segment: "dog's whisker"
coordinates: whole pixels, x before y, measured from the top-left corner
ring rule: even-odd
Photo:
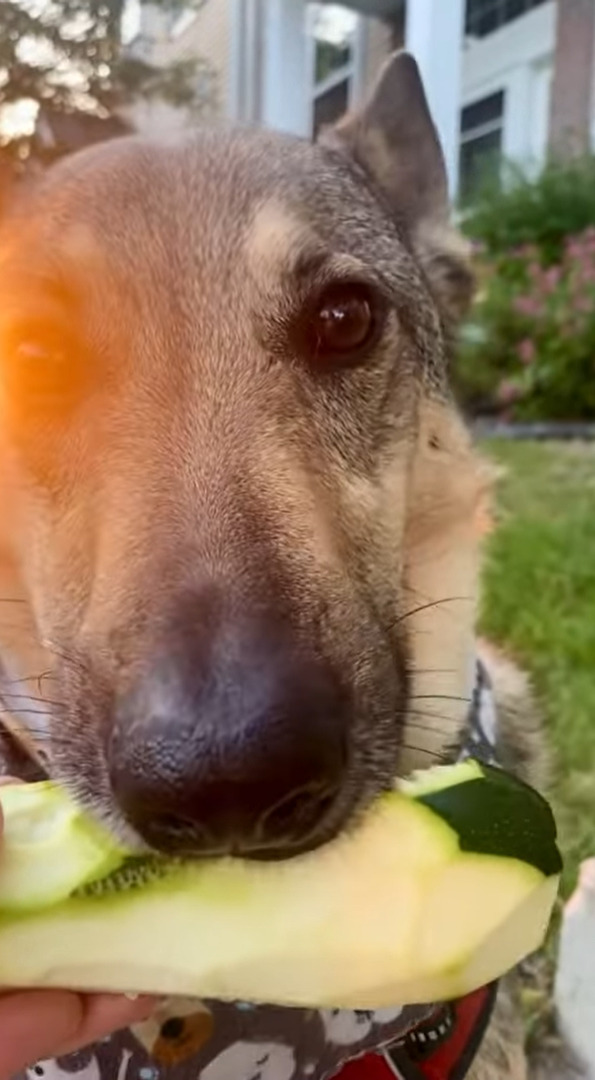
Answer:
[[[89,675],[89,666],[77,655],[69,653],[61,647],[52,642],[51,639],[46,639],[43,643],[44,647],[51,652],[65,663],[76,670],[77,669]]]
[[[418,606],[403,614],[399,615],[395,621],[394,625],[398,625],[408,619],[427,610],[431,610],[443,605],[458,602],[474,602],[474,598],[470,596],[456,596],[452,597],[447,597],[437,600],[432,600]]]
[[[39,709],[19,709],[19,714],[23,716],[34,716],[47,717],[47,711]],[[7,706],[5,707],[0,706],[0,715],[14,715],[14,710]]]
[[[413,701],[420,700],[441,700],[458,702],[471,705],[471,697],[442,694],[421,694],[419,695],[412,695],[409,700]]]
[[[29,695],[25,694],[17,694],[0,689],[0,700],[5,700],[8,704],[8,699],[11,699],[15,701],[30,701],[42,705],[47,705],[51,707],[61,708],[65,708],[66,706],[64,702],[57,701],[40,696]]]
[[[426,748],[402,742],[400,744],[400,748],[416,753],[423,753],[441,763],[447,764],[451,761],[447,755],[441,754],[436,751]]]
[[[413,677],[418,675],[435,674],[456,674],[456,669],[447,669],[425,668],[415,668],[410,670],[409,674]]]
[[[31,628],[26,626],[22,623],[10,621],[0,617],[0,631],[8,633],[21,635],[21,639],[26,636],[30,640],[32,640],[33,636],[31,632]]]
[[[38,682],[43,679],[55,675],[52,671],[48,670],[38,674],[33,674],[24,676],[7,678],[6,681],[8,685],[16,686],[25,684],[28,682]]]
[[[406,728],[446,738],[448,734],[447,730],[441,727],[415,722],[409,722]]]
[[[446,724],[450,726],[452,722],[451,718],[443,714],[420,710],[412,709],[408,709],[401,714],[402,717],[406,722],[410,716],[419,717],[423,719],[443,721]]]

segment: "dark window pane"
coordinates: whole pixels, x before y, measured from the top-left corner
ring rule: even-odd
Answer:
[[[493,7],[486,10],[478,16],[476,28],[477,35],[481,37],[486,36],[499,28],[502,24],[500,12],[497,7]]]
[[[466,17],[466,32],[471,35],[484,36],[496,30],[548,0],[467,0]]]
[[[313,128],[316,137],[321,127],[334,123],[344,115],[348,108],[349,96],[349,83],[346,79],[317,97],[314,102],[314,117]]]
[[[461,199],[464,203],[469,200],[487,180],[491,180],[499,176],[502,142],[502,131],[498,130],[478,137],[462,145],[460,151],[460,179],[459,183]]]
[[[461,132],[466,133],[489,123],[501,120],[504,106],[504,91],[499,91],[463,108],[461,115]]]
[[[486,21],[491,22],[497,27],[500,23],[501,11],[500,13],[501,0],[468,0],[466,12],[466,24],[467,32],[476,35],[480,34],[480,25]]]
[[[525,13],[527,6],[526,0],[505,0],[504,7],[504,19],[506,22],[511,21],[516,18]]]
[[[349,44],[339,45],[326,41],[319,41],[316,44],[315,73],[315,80],[317,84],[323,81],[334,72],[342,68],[350,62],[351,58],[351,49]]]

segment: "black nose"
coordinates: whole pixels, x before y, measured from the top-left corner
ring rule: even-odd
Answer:
[[[343,779],[346,754],[345,706],[340,686],[327,666],[300,651],[288,633],[261,622],[242,627],[219,628],[213,637],[197,631],[179,637],[117,705],[107,754],[113,792],[127,819],[150,845],[169,854],[216,854],[231,852],[256,857],[281,857],[319,844]]]

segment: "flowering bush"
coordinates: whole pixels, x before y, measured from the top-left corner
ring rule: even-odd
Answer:
[[[518,168],[504,164],[504,172],[492,177],[493,182],[478,194],[474,202],[465,213],[465,228],[469,237],[481,243],[488,254],[494,256],[528,245],[535,245],[545,266],[559,263],[567,236],[577,236],[595,222],[595,155],[566,162],[550,162],[536,178],[525,174]]]
[[[522,244],[504,255],[480,255],[480,290],[473,319],[465,329],[455,372],[455,380],[465,404],[475,410],[498,412],[512,418],[542,418],[566,420],[595,418],[595,226],[591,225],[562,241],[558,260],[550,263],[536,244]]]

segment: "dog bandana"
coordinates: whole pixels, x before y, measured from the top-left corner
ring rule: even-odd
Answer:
[[[463,1080],[477,1050],[490,1017],[496,991],[495,984],[454,1003],[443,1006],[398,1007],[379,1010],[297,1009],[191,1000],[170,1000],[145,1022],[128,1031],[121,1032],[84,1051],[63,1058],[39,1062],[14,1080],[177,1080],[330,1080],[392,1080]],[[478,664],[463,745],[458,749],[458,758],[474,757],[496,765],[497,724],[491,687],[486,670]]]

